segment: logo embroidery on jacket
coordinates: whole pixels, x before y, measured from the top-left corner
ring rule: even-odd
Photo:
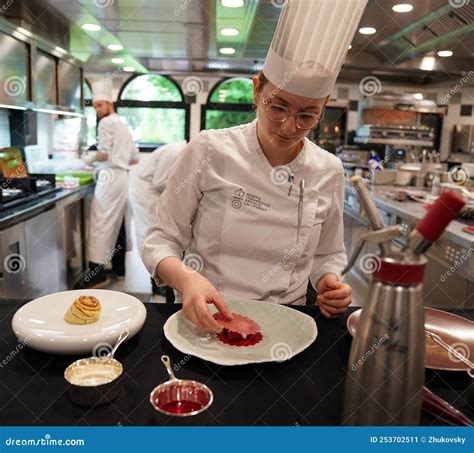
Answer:
[[[247,193],[241,188],[235,190],[234,195],[232,199],[232,207],[239,210],[243,206],[247,206],[259,210],[265,213],[270,206],[270,204],[263,201],[260,196],[251,193]]]

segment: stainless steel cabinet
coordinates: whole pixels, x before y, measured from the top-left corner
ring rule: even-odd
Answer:
[[[85,268],[84,232],[83,217],[83,198],[72,200],[67,199],[57,204],[57,214],[60,242],[60,246],[61,263],[60,270],[61,278],[66,281],[68,288],[72,288],[75,282],[82,274]]]
[[[61,257],[57,224],[56,209],[53,208],[21,223],[2,231],[2,258],[1,268],[3,289],[0,285],[1,296],[12,299],[30,299],[51,293],[67,289],[66,281],[60,271],[61,267]]]

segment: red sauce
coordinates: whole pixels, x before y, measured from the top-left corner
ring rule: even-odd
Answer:
[[[170,413],[179,414],[184,414],[193,412],[199,410],[203,407],[199,402],[187,401],[172,401],[161,406],[160,408],[165,411]]]
[[[223,333],[217,334],[217,338],[222,342],[231,346],[250,346],[254,345],[258,343],[263,339],[263,335],[259,332],[258,333],[249,335],[244,339],[241,334],[234,332],[230,332],[226,329],[223,329]]]

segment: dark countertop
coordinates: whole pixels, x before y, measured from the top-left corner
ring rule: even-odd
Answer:
[[[179,378],[197,380],[207,384],[214,392],[214,402],[209,410],[210,424],[226,426],[233,425],[340,425],[345,373],[351,340],[345,326],[347,315],[331,320],[324,318],[316,307],[310,306],[295,308],[315,318],[318,328],[318,337],[310,347],[287,362],[223,367],[180,353],[163,336],[163,325],[168,317],[182,307],[178,304],[146,304],[148,317],[140,333],[120,348],[115,357],[123,363],[125,372],[122,394],[112,403],[92,409],[76,406],[70,400],[67,393],[68,386],[63,377],[64,369],[78,357],[55,356],[19,346],[10,326],[13,314],[20,305],[10,301],[0,302],[0,317],[1,325],[0,358],[12,357],[7,363],[0,361],[0,399],[2,406],[0,413],[0,425],[158,425],[170,422],[159,419],[149,402],[149,394],[154,387],[166,379],[166,372],[160,360],[162,354],[168,354],[174,364],[182,363],[176,373]],[[467,373],[426,370],[426,386],[472,418],[474,410],[468,403],[467,389],[470,381]],[[431,416],[423,413],[421,425],[430,425],[440,423]],[[474,310],[465,310],[457,313],[473,318]]]
[[[49,207],[66,198],[75,195],[81,197],[85,196],[90,191],[94,190],[94,185],[90,184],[85,186],[81,186],[75,189],[59,189],[58,191],[27,201],[16,207],[2,211],[0,211],[0,230],[3,230],[29,218],[31,218],[48,209]]]

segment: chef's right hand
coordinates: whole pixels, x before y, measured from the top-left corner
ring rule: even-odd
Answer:
[[[220,313],[227,319],[231,320],[232,316],[221,295],[217,289],[213,286],[211,282],[202,275],[194,271],[188,275],[182,293],[183,312],[186,318],[194,323],[199,330],[218,333],[222,331],[222,327],[217,322],[210,313],[207,304],[214,304]]]

